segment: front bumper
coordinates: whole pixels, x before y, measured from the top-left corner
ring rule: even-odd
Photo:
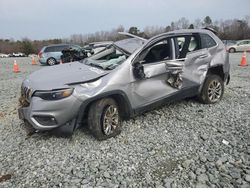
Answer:
[[[76,117],[78,114],[80,108],[81,102],[77,98],[72,95],[68,97],[60,100],[51,101],[45,100],[44,100],[38,97],[32,97],[29,103],[26,100],[26,103],[22,103],[20,108],[18,110],[19,118],[30,123],[36,130],[49,130],[57,128],[62,126],[66,124]],[[43,117],[50,118],[50,117],[54,119],[54,123],[46,123],[46,121],[40,122],[38,117]]]

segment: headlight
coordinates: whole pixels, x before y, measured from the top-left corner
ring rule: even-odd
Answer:
[[[51,91],[36,91],[33,96],[39,97],[45,100],[57,100],[65,98],[70,96],[71,95],[72,95],[74,89],[72,88],[68,89],[59,90]]]
[[[81,85],[82,87],[89,88],[93,88],[99,86],[101,83],[101,79],[99,79],[95,81],[82,84]]]

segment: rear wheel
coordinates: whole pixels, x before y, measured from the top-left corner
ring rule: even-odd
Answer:
[[[121,132],[121,121],[120,116],[119,109],[116,102],[113,99],[109,98],[105,98],[93,103],[90,107],[88,117],[88,126],[91,132],[94,136],[96,138],[99,140],[104,140],[117,135]]]
[[[50,58],[47,60],[47,64],[51,66],[56,64],[56,60],[54,58]]]
[[[207,79],[206,79],[201,92],[199,96],[200,101],[206,104],[210,104],[215,103],[221,100],[222,97],[224,92],[224,83],[220,76],[216,75],[208,75]]]

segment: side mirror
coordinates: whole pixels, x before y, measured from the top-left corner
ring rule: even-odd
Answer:
[[[142,65],[143,61],[139,61],[141,62],[137,62],[133,64],[133,72],[134,76],[138,79],[144,79],[146,77],[144,71],[144,66]]]

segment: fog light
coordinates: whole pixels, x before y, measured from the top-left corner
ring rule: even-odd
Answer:
[[[55,118],[56,117],[50,116],[39,116],[35,115],[37,116],[33,116],[36,121],[40,124],[46,126],[52,126],[57,124],[57,122]]]

